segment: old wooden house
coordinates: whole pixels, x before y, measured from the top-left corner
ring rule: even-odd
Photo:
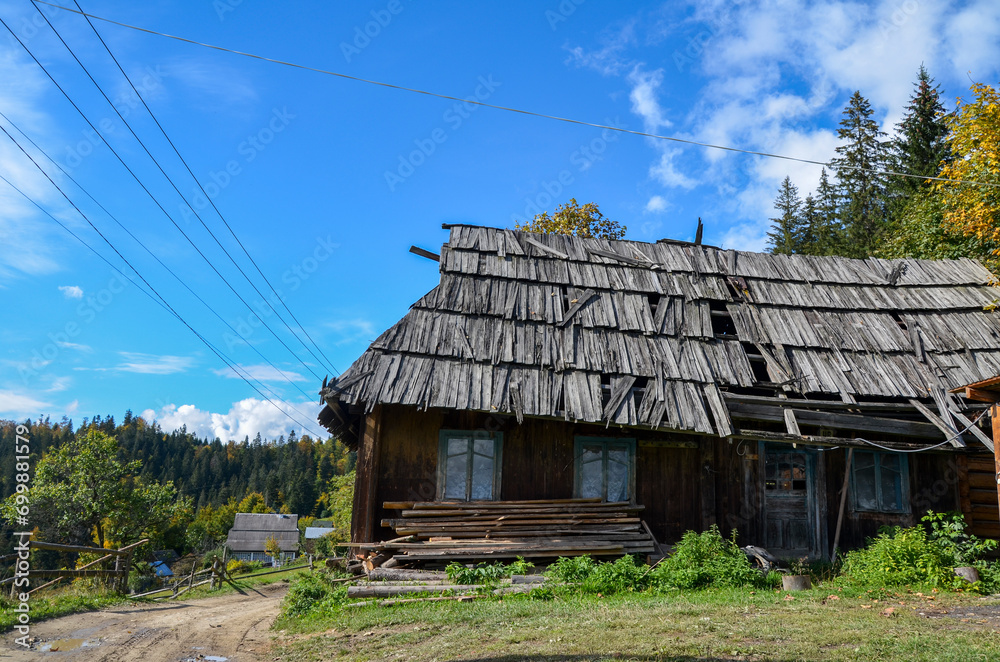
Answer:
[[[1000,536],[985,405],[960,399],[949,391],[1000,373],[1000,321],[991,274],[975,261],[868,260],[759,254],[665,240],[649,243],[535,234],[454,224],[439,256],[440,281],[336,380],[323,386],[320,422],[359,451],[352,537],[357,544],[383,541],[413,532],[411,547],[463,540],[484,544],[502,537],[519,507],[532,515],[536,540],[559,539],[588,516],[592,531],[637,516],[661,543],[675,542],[686,530],[738,530],[739,540],[785,556],[828,557],[837,536],[841,548],[859,546],[883,524],[913,524],[927,510],[963,510],[980,535]],[[449,525],[405,526],[433,513],[453,517]],[[608,510],[578,515],[588,503],[608,503]],[[545,520],[564,510],[567,516],[554,525]]]
[[[233,525],[228,534],[226,545],[230,550],[232,558],[249,562],[260,561],[267,565],[279,565],[283,562],[296,558],[299,545],[298,515],[249,513],[237,513]],[[280,548],[279,558],[271,558],[266,549],[267,538],[275,538]]]

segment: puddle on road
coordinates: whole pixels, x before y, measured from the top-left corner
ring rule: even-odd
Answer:
[[[227,657],[211,655],[206,656],[198,654],[200,655],[193,657],[184,658],[181,662],[227,662],[228,658]]]
[[[42,652],[52,652],[73,650],[77,648],[99,646],[99,641],[95,639],[68,639],[56,640],[44,643],[39,646],[38,650]]]

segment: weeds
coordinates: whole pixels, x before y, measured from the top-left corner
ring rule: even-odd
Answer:
[[[454,583],[465,585],[493,585],[498,583],[503,579],[516,574],[527,574],[535,565],[520,557],[515,561],[509,564],[496,563],[492,564],[482,563],[472,567],[456,562],[450,563],[446,568],[447,577]]]
[[[714,525],[701,534],[690,531],[684,534],[671,556],[664,560],[652,573],[654,582],[659,588],[676,589],[698,589],[710,587],[720,587],[733,588],[747,586],[762,587],[771,585],[775,579],[769,576],[765,577],[752,566],[744,553],[736,544],[734,531],[732,538],[728,540],[722,537],[717,527]]]

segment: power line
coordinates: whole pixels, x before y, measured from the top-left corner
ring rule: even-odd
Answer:
[[[726,146],[595,123],[457,97],[415,88],[382,82],[259,55],[206,43],[121,22],[62,6],[43,0],[31,0],[36,4],[42,4],[129,29],[172,39],[186,43],[276,64],[373,85],[510,112],[584,126],[695,146],[769,158],[773,158],[827,167],[836,170],[852,170],[875,174],[1000,188],[1000,184],[920,175],[854,166],[841,165],[808,159]]]
[[[95,133],[99,137],[138,184],[152,201],[163,213],[216,274],[237,297],[252,314],[257,316],[261,323],[297,361],[311,373],[318,380],[321,378],[289,347],[267,323],[261,316],[257,314],[250,305],[225,277],[208,258],[166,210],[163,206],[135,173],[125,162],[115,149],[105,138],[67,93],[54,78],[48,70],[37,58],[2,18],[0,18],[0,22],[18,42],[71,104],[83,118]],[[154,157],[146,149],[147,153],[154,162],[159,166]],[[115,104],[111,104],[113,108]]]
[[[332,361],[328,358],[319,346],[311,337],[305,328],[290,309],[285,301],[279,294],[260,268],[225,218],[190,167],[153,112],[149,107],[144,98],[128,76],[119,62],[99,32],[85,13],[83,16],[136,95],[164,137],[199,188],[202,193],[251,263],[272,292],[308,339],[324,358],[329,366],[335,373],[339,373]],[[77,0],[73,2],[82,13],[82,7]],[[38,5],[34,5],[39,12],[42,13]],[[192,206],[192,211],[200,218]],[[53,25],[49,22],[51,28],[56,31]],[[265,297],[266,302],[270,305]]]
[[[121,253],[107,237],[98,229],[84,212],[74,203],[60,186],[41,167],[37,162],[13,137],[1,124],[0,129],[25,155],[56,189],[62,196],[119,257],[142,281],[157,297],[161,306],[180,321],[214,353],[225,363],[239,375],[265,400],[303,429],[308,428],[281,408],[256,387],[249,379],[241,374],[239,367],[230,360],[216,347],[193,328],[177,311],[173,309],[159,293]],[[96,254],[117,272],[121,274],[134,284],[134,281],[123,273],[104,256],[74,233],[70,233]],[[4,178],[9,185],[67,230],[66,226],[56,219],[11,182]],[[139,287],[144,293],[151,296],[148,292]],[[270,390],[267,386],[261,383],[265,389]]]
[[[239,335],[238,331],[166,264],[114,215],[102,204],[65,169],[42,148],[15,123],[0,110],[0,116],[25,138],[35,149],[53,164],[112,220],[124,231],[195,298],[236,335]],[[290,384],[294,387],[308,400],[312,397],[301,388],[279,368],[273,363],[256,347],[248,343],[249,347],[264,361],[273,368]]]
[[[90,73],[88,69],[82,62],[73,50],[64,39],[37,5],[34,6],[38,12],[53,31],[53,32],[68,51],[77,63],[83,70],[89,79],[95,86],[103,97],[122,121],[129,130],[132,135],[136,140],[166,179],[171,186],[187,205],[187,201],[182,193],[171,177],[167,174],[165,170],[151,152],[126,119],[111,100],[100,85],[96,80]],[[189,206],[196,217],[204,228],[209,234],[223,252],[229,259],[237,269],[240,273],[247,281],[251,286],[260,298],[274,311],[278,318],[285,326],[296,340],[298,340],[313,357],[315,359],[322,365],[322,360],[319,359],[304,342],[301,341],[284,319],[277,312],[270,303],[264,295],[260,291],[230,254],[211,230],[194,207],[195,206],[189,205]],[[210,265],[216,272],[227,284],[233,292],[239,296],[235,289],[225,279],[215,268],[208,260],[206,256],[199,250],[194,246],[194,242],[188,236],[175,222],[174,225],[196,249],[199,253]],[[131,82],[122,69],[122,75],[123,73],[131,86]],[[286,349],[295,356],[294,352],[286,345]],[[314,373],[312,374],[319,380],[319,376]],[[244,300],[244,304],[249,308],[249,303],[248,305]],[[266,326],[266,324],[261,318],[262,323]],[[301,359],[295,358],[301,362]],[[118,69],[121,70],[120,64]],[[169,219],[173,222],[173,218]],[[170,142],[168,137],[167,139],[169,143]],[[195,178],[196,183],[198,178]],[[277,334],[272,333],[277,337]],[[137,95],[138,93],[137,89],[136,91]],[[270,330],[270,327],[266,327]],[[157,122],[158,126],[160,124]],[[240,297],[242,302],[242,297]],[[303,363],[304,367],[306,365]],[[116,62],[117,65],[117,59]],[[162,132],[162,126],[161,129]],[[176,153],[176,147],[175,150]],[[193,178],[193,172],[192,175]],[[199,184],[200,187],[200,181]]]

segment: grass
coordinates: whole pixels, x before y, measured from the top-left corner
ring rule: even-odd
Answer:
[[[46,590],[32,596],[29,603],[31,623],[73,614],[98,610],[117,605],[134,605],[149,604],[156,595],[168,595],[169,591],[138,599],[78,585],[69,585]],[[278,573],[261,576],[265,571],[239,576],[233,582],[241,589],[245,590],[253,587],[291,579],[303,573],[308,573],[308,565],[295,567],[286,573]],[[9,600],[9,593],[0,599],[0,633],[10,630],[17,622],[18,614],[12,611],[17,605]],[[182,601],[224,595],[235,592],[234,588],[227,583],[223,587],[213,590],[207,585],[193,589],[180,597]]]
[[[660,596],[629,594],[613,597],[581,596],[558,590],[554,599],[545,601],[514,597],[465,603],[451,602],[419,603],[386,608],[370,607],[331,610],[323,614],[279,618],[274,627],[280,634],[273,656],[285,662],[322,660],[472,660],[498,662],[510,660],[556,661],[646,660],[992,660],[1000,658],[1000,599],[968,594],[944,594],[902,590],[895,592],[854,590],[826,585],[793,595],[774,590],[724,589],[678,592]],[[974,613],[974,618],[955,617],[959,614]]]

